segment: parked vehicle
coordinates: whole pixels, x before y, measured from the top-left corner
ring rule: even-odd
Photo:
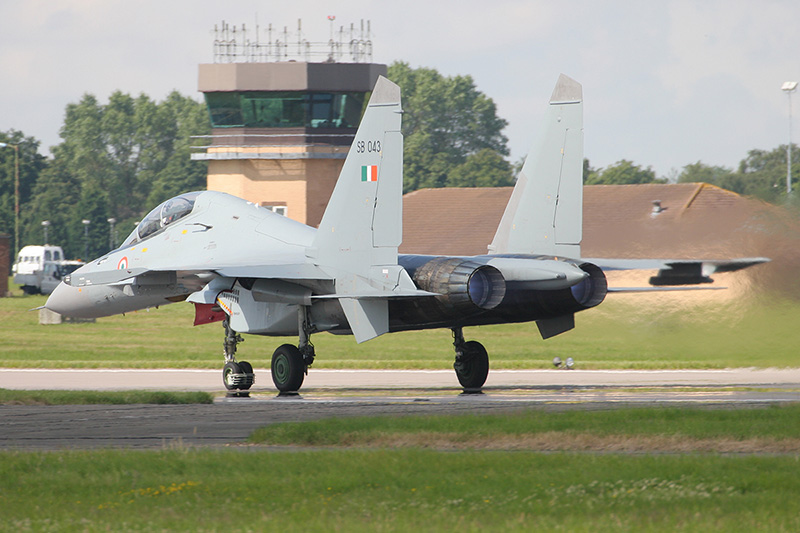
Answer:
[[[29,294],[50,294],[65,276],[78,268],[84,263],[80,261],[65,260],[62,248],[58,246],[48,245],[30,245],[22,248],[19,253],[16,261],[12,268],[14,283],[21,285],[24,293]]]

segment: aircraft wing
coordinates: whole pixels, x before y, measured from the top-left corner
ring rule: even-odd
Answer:
[[[146,268],[131,268],[124,269],[101,271],[86,273],[80,273],[72,277],[74,285],[79,287],[91,285],[104,285],[121,283],[144,274],[150,270]]]
[[[755,258],[741,258],[726,260],[685,260],[663,259],[616,259],[594,258],[586,260],[598,266],[605,271],[622,270],[658,270],[658,274],[650,278],[650,284],[656,286],[693,285],[713,282],[712,274],[723,272],[732,272],[771,261],[767,258],[757,257]]]
[[[298,263],[294,264],[255,265],[249,266],[228,266],[214,269],[220,276],[231,278],[250,278],[263,279],[261,278],[288,280],[309,280],[329,281],[334,279],[317,266],[309,263]]]

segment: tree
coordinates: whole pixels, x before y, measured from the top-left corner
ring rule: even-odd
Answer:
[[[735,174],[732,169],[721,166],[713,166],[707,165],[698,160],[696,163],[685,165],[677,178],[677,183],[707,183],[731,190],[731,186],[735,183]]]
[[[746,158],[740,162],[737,174],[737,179],[731,190],[743,194],[752,195],[768,201],[775,202],[785,198],[786,194],[787,154],[787,145],[782,145],[770,151],[755,149],[749,151]],[[792,189],[796,190],[798,171],[800,171],[800,155],[796,146],[792,145]]]
[[[468,172],[475,172],[480,165],[487,165],[490,158],[496,163],[498,159],[508,155],[507,139],[501,132],[508,122],[498,117],[495,103],[476,88],[471,76],[444,77],[434,69],[422,68],[413,69],[405,62],[395,62],[388,68],[388,77],[400,86],[403,96],[403,133],[405,138],[404,159],[404,193],[424,187],[443,187],[464,182],[479,182],[489,185],[508,184],[512,178],[510,165],[506,164],[508,175],[504,175],[497,163],[492,166],[492,177],[479,180],[468,176]],[[453,178],[448,177],[456,168],[467,163],[470,155],[478,158],[457,172]],[[489,156],[488,152],[476,155],[485,150],[494,152],[496,156]]]
[[[589,185],[604,184],[615,184],[613,185],[625,184],[665,183],[667,180],[657,178],[654,170],[650,167],[645,169],[627,160],[621,160],[615,164],[595,172],[590,172],[586,176],[588,161],[585,161],[584,168],[584,174],[585,184]]]
[[[512,170],[510,163],[497,152],[491,149],[485,148],[476,153],[468,155],[465,162],[451,170],[447,176],[445,184],[449,187],[475,187],[508,186],[513,185]]]
[[[205,188],[207,163],[190,160],[192,136],[210,133],[210,126],[204,105],[176,92],[171,93],[163,102],[155,102],[145,95],[135,97],[116,91],[110,97],[107,105],[101,105],[93,95],[85,94],[79,102],[67,105],[64,123],[60,133],[63,142],[53,148],[53,161],[46,177],[33,193],[26,222],[26,243],[38,243],[42,237],[37,225],[44,219],[51,220],[50,239],[61,244],[69,255],[83,255],[85,246],[83,219],[90,220],[90,256],[107,252],[109,240],[109,217],[117,220],[118,233],[123,235],[133,229],[137,221],[153,206],[178,193]]]
[[[591,166],[588,158],[583,158],[583,171],[582,175],[584,184],[590,183],[595,181],[599,178],[597,176],[599,171]]]
[[[16,197],[15,186],[17,155],[11,146],[0,148],[0,233],[6,233],[12,236],[12,250],[21,248],[21,244],[24,240],[24,231],[23,218],[26,213],[25,205],[29,200],[38,180],[40,175],[47,166],[46,158],[38,153],[40,142],[32,137],[26,137],[22,131],[10,130],[0,134],[0,142],[18,146],[20,223],[20,243],[14,242],[15,228],[15,213]]]

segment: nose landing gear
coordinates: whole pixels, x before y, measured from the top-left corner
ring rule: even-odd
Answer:
[[[248,397],[250,392],[244,392],[249,390],[255,382],[255,377],[251,363],[245,361],[237,362],[235,356],[238,343],[245,341],[241,336],[231,328],[227,319],[223,321],[223,327],[225,328],[224,353],[225,364],[223,368],[223,382],[226,388],[229,392],[228,395],[235,397]]]

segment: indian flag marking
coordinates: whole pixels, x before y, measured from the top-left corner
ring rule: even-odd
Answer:
[[[378,165],[366,165],[362,166],[361,173],[361,181],[364,182],[370,181],[373,182],[377,182],[378,176]]]

